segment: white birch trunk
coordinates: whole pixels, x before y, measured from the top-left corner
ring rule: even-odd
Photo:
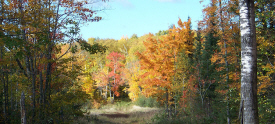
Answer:
[[[108,88],[107,90],[107,86],[106,84],[106,88],[105,97],[105,101],[107,98],[107,94]]]
[[[255,19],[254,4],[254,0],[239,0],[240,12],[240,18],[241,40],[241,66],[242,64],[241,73],[241,102],[240,111],[241,123],[246,124],[258,124],[259,122],[258,116],[257,95],[257,60],[256,56],[257,48],[256,44]]]

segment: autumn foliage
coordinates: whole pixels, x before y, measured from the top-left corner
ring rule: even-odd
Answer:
[[[122,70],[123,65],[124,66],[121,61],[123,61],[125,58],[122,54],[114,52],[112,52],[107,56],[107,59],[111,60],[110,61],[110,63],[105,66],[107,66],[111,68],[111,73],[110,71],[108,77],[112,79],[111,80],[110,82],[112,87],[112,90],[116,96],[119,96],[120,95],[118,91],[119,86],[123,85],[124,82],[123,81],[121,77],[122,73],[121,74]]]
[[[156,99],[159,104],[165,107],[165,114],[160,119],[165,118],[161,122],[172,121],[190,123],[239,123],[238,117],[240,104],[240,81],[241,57],[240,30],[238,0],[212,0],[203,8],[203,19],[197,25],[198,29],[192,29],[190,17],[185,21],[179,19],[177,23],[166,30],[160,31],[155,34],[151,33],[140,36],[134,33],[131,37],[123,36],[119,40],[111,39],[89,38],[87,42],[81,38],[80,31],[81,24],[88,22],[100,21],[102,18],[95,15],[99,10],[94,10],[92,3],[85,0],[9,0],[0,2],[1,6],[0,25],[0,87],[1,91],[0,108],[0,121],[6,123],[21,123],[20,96],[23,92],[26,97],[25,103],[27,114],[27,123],[64,123],[69,122],[84,113],[82,106],[86,105],[91,108],[101,109],[102,105],[126,99],[134,101],[144,100],[144,97]],[[257,64],[259,116],[261,123],[274,123],[274,92],[275,69],[274,54],[274,2],[259,0],[255,0],[256,14]]]

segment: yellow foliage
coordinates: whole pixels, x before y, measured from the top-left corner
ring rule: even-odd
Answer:
[[[100,103],[95,100],[93,100],[93,104],[92,108],[99,109],[101,107],[101,103]]]
[[[164,35],[157,39],[153,38],[153,36],[151,33],[149,38],[143,43],[146,48],[145,52],[140,53],[136,53],[140,60],[141,69],[145,71],[144,73],[139,76],[138,84],[143,88],[142,92],[146,97],[154,95],[157,95],[159,99],[163,101],[162,96],[167,93],[170,94],[168,98],[172,98],[171,96],[176,93],[182,89],[183,85],[182,83],[177,83],[174,79],[180,75],[175,75],[177,67],[176,68],[177,57],[179,52],[183,51],[187,56],[192,54],[194,48],[193,44],[194,40],[194,33],[191,29],[190,25],[191,23],[191,18],[186,22],[182,22],[180,18],[178,22],[179,27],[173,27],[173,29],[170,29],[168,35]],[[135,94],[130,94],[133,95]]]

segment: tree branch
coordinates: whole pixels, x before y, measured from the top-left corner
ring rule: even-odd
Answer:
[[[16,58],[16,61],[18,65],[23,72],[23,73],[27,78],[28,76],[22,65],[19,60],[19,59]]]

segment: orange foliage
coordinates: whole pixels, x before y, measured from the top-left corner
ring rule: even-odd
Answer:
[[[166,94],[172,95],[173,84],[172,83],[173,77],[175,73],[175,63],[177,60],[177,54],[183,50],[185,54],[190,54],[193,50],[194,33],[190,30],[191,19],[188,20],[188,22],[182,22],[180,18],[178,22],[179,27],[176,28],[175,26],[169,30],[169,34],[161,37],[157,39],[153,38],[153,36],[151,33],[149,38],[143,43],[146,48],[145,52],[140,53],[136,53],[140,60],[141,69],[147,71],[140,76],[139,84],[143,89],[143,93],[147,96],[158,95],[159,99],[163,94],[168,93]]]
[[[125,59],[124,55],[121,54],[116,52],[113,52],[111,53],[107,56],[107,59],[111,60],[110,61],[110,63],[106,65],[112,69],[113,70],[109,73],[108,77],[113,79],[111,80],[112,84],[111,82],[112,88],[112,90],[116,96],[119,96],[120,95],[118,91],[119,86],[123,85],[124,82],[123,81],[121,77],[122,73],[121,74],[122,70],[123,65],[124,66],[121,62],[122,61]]]

